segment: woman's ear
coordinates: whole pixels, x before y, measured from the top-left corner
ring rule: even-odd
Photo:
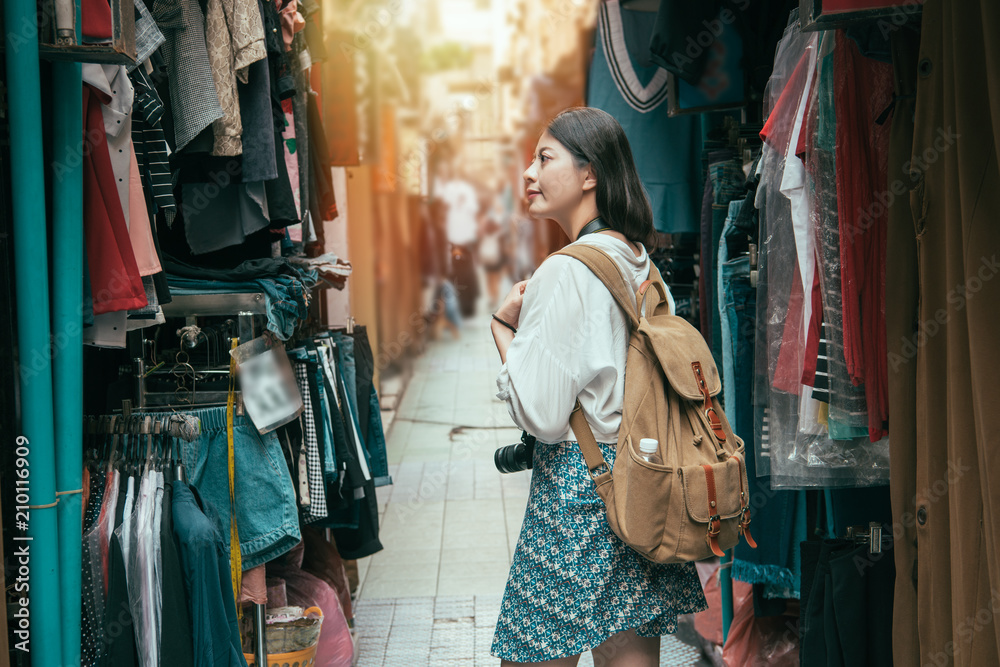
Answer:
[[[583,191],[587,191],[595,189],[597,184],[597,179],[595,171],[592,164],[588,163],[584,168],[584,172]]]

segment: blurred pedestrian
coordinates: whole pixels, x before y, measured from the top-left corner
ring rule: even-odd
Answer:
[[[497,196],[481,217],[479,247],[479,261],[485,271],[487,292],[489,300],[489,308],[491,312],[497,308],[499,304],[501,282],[508,269],[509,221],[509,215],[504,206],[501,196]]]
[[[450,278],[457,291],[463,317],[473,317],[475,310],[475,303],[479,293],[475,255],[477,239],[477,217],[480,206],[475,188],[466,179],[459,177],[453,177],[451,167],[445,162],[440,167],[438,187],[435,193],[447,206],[445,231],[450,251]]]

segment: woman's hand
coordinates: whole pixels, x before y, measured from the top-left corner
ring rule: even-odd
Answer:
[[[517,328],[519,323],[519,317],[523,301],[523,296],[527,281],[522,281],[513,285],[513,286],[495,315],[514,327]]]
[[[496,313],[496,316],[516,329],[519,323],[519,317],[522,305],[524,291],[528,281],[522,281],[515,284]],[[491,324],[491,329],[502,363],[506,363],[506,353],[514,338],[514,331],[493,320]]]

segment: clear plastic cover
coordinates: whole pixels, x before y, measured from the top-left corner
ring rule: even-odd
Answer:
[[[133,619],[139,664],[145,667],[158,667],[159,663],[162,593],[161,552],[158,538],[159,528],[156,522],[159,515],[158,507],[162,506],[163,484],[163,473],[150,469],[143,474],[128,525],[130,546],[125,557],[125,563],[129,602]],[[125,521],[114,533],[124,542]]]
[[[801,33],[794,26],[785,32],[766,95],[772,111],[764,130],[765,142],[761,163],[761,180],[756,203],[761,212],[761,241],[758,286],[757,359],[755,389],[758,476],[769,475],[772,488],[849,487],[880,485],[888,482],[888,439],[873,444],[868,438],[864,387],[854,386],[844,367],[838,241],[836,173],[832,98],[834,77],[827,39],[820,43],[820,33]],[[816,382],[815,367],[820,356],[828,365],[829,387]]]

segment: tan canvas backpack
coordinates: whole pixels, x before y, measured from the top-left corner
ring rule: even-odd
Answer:
[[[569,419],[597,491],[605,504],[609,526],[625,543],[646,558],[657,563],[688,562],[721,555],[744,535],[749,545],[756,548],[747,526],[750,522],[749,493],[743,441],[734,434],[717,399],[722,384],[709,348],[700,333],[684,319],[670,313],[665,287],[657,268],[651,264],[650,274],[633,299],[631,287],[615,261],[601,249],[586,245],[570,245],[557,252],[580,260],[604,282],[630,321],[630,340],[627,356],[622,420],[613,469],[608,466],[578,403]],[[639,441],[643,438],[656,438],[663,465],[652,464],[640,458]]]

